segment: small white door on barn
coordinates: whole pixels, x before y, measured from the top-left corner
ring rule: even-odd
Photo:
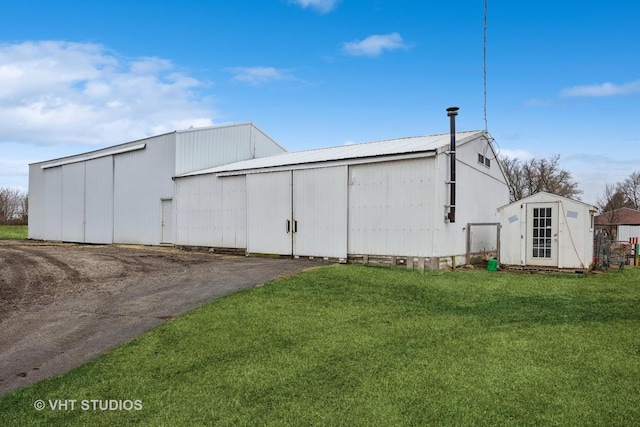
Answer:
[[[162,199],[161,202],[162,206],[161,215],[161,243],[173,243],[173,212],[172,207],[173,199]]]
[[[292,211],[292,171],[283,171],[253,174],[248,174],[246,178],[247,204],[247,252],[254,253],[292,255],[292,234],[293,230]]]
[[[526,261],[528,265],[551,266],[558,266],[558,203],[532,203],[527,205],[527,218]]]

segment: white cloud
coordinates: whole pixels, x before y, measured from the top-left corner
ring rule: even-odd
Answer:
[[[608,82],[600,84],[576,86],[562,90],[560,95],[568,97],[584,96],[589,97],[601,97],[630,94],[635,93],[640,93],[640,80],[622,84],[616,84]]]
[[[291,3],[296,4],[303,8],[309,8],[314,9],[319,12],[323,14],[327,13],[334,9],[337,4],[339,0],[290,0]]]
[[[235,75],[232,80],[250,84],[251,85],[258,86],[275,81],[288,80],[294,80],[294,78],[290,75],[288,70],[281,69],[277,69],[273,67],[261,67],[237,67],[228,69]]]
[[[404,43],[400,34],[394,32],[394,33],[383,35],[371,35],[362,40],[358,40],[350,42],[343,43],[343,50],[350,55],[359,56],[368,56],[372,57],[379,56],[385,50],[391,51],[408,47]]]
[[[170,61],[158,58],[137,58],[133,60],[123,59],[99,44],[55,41],[40,41],[15,44],[0,44],[0,141],[28,142],[38,144],[74,143],[79,144],[115,144],[177,129],[211,125],[215,112],[194,91],[205,84],[178,71]]]
[[[534,154],[526,150],[518,149],[513,150],[501,148],[499,152],[499,155],[509,158],[513,159],[517,159],[526,161],[535,157]]]

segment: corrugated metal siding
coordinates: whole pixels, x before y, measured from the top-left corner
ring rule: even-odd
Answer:
[[[45,227],[45,239],[57,241],[62,240],[62,166],[45,170],[44,172],[45,178],[45,204],[46,210]]]
[[[430,228],[434,221],[434,214],[440,209],[433,205],[432,182],[434,158],[419,159],[362,165],[349,166],[349,225],[348,248],[350,254],[432,256],[432,237]]]
[[[509,203],[509,192],[502,172],[486,139],[482,135],[456,148],[456,223],[449,223],[444,220],[449,202],[449,185],[445,183],[449,180],[449,156],[444,154],[438,156],[437,164],[438,177],[435,181],[434,194],[439,200],[436,206],[437,214],[434,225],[434,256],[464,255],[466,251],[466,223],[491,222],[500,222],[500,217],[495,208]],[[497,249],[497,229],[490,227],[473,227],[472,232],[472,253]],[[490,168],[478,162],[478,153],[490,158]]]
[[[159,244],[161,239],[161,198],[173,199],[174,187],[172,179],[175,161],[175,134],[167,134],[146,140],[146,149],[114,156],[114,243],[147,244]]]
[[[213,175],[206,175],[176,180],[177,218],[177,244],[196,246],[233,248],[242,249],[246,248],[246,189],[244,176],[220,178]]]
[[[628,242],[630,237],[640,237],[640,225],[618,225],[618,234],[616,240],[621,241]]]
[[[250,175],[246,176],[247,201],[247,252],[252,253],[259,253],[292,255],[292,239],[291,228],[287,233],[287,221],[292,222],[292,171],[285,171]]]
[[[343,258],[347,258],[347,196],[348,166],[337,167],[299,170],[293,172],[293,187],[294,197],[293,218],[296,223],[296,230],[293,236],[293,255]]]
[[[232,125],[183,131],[177,132],[176,149],[176,167],[175,174],[178,175],[202,169],[253,158],[283,152],[284,150],[272,140],[250,123]]]
[[[84,226],[85,184],[85,163],[81,162],[62,166],[62,241],[84,243]]]
[[[222,238],[220,246],[228,248],[246,248],[246,176],[218,178],[222,185],[222,200],[220,209],[222,230]]]
[[[85,181],[85,242],[90,243],[106,244],[113,242],[113,158],[110,156],[92,160],[86,162]]]
[[[28,237],[31,239],[45,239],[46,233],[46,222],[45,187],[46,183],[45,178],[45,173],[38,164],[31,164],[29,167],[29,216]]]

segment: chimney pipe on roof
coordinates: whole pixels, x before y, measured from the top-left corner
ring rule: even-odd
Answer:
[[[450,107],[446,109],[447,114],[450,118],[450,148],[449,152],[450,156],[450,178],[449,182],[450,186],[450,194],[448,218],[449,222],[455,223],[456,201],[456,137],[455,118],[458,113],[459,107]]]

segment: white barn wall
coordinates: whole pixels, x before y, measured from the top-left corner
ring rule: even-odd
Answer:
[[[28,238],[33,239],[45,239],[46,231],[46,217],[45,188],[46,182],[45,177],[45,173],[40,164],[30,164],[29,168],[29,215]]]
[[[309,256],[347,259],[348,213],[348,166],[340,166],[297,170],[293,171],[293,219],[295,223],[295,231],[293,235],[293,255],[298,256]]]
[[[222,237],[219,246],[223,247],[240,249],[246,247],[246,176],[231,176],[217,179],[221,182],[221,195],[222,193],[221,207],[219,211]]]
[[[190,246],[220,247],[241,249],[246,248],[246,189],[244,176],[239,176],[219,178],[211,174],[178,179],[176,181],[176,207],[177,229],[176,244]]]
[[[348,222],[349,226],[348,247],[348,254],[398,256],[431,256],[433,252],[432,226],[435,217],[440,209],[436,206],[432,191],[434,167],[434,158],[415,159],[358,165],[350,165],[349,170],[349,209]]]
[[[45,201],[44,205],[45,209],[45,228],[44,239],[49,240],[58,241],[62,240],[62,189],[62,166],[45,170]]]
[[[178,175],[238,161],[284,152],[285,150],[251,123],[238,124],[199,129],[190,129],[176,132],[176,166],[175,175]]]
[[[509,192],[504,175],[493,151],[486,139],[481,137],[460,146],[457,150],[457,184],[456,208],[457,223],[462,223],[464,228],[469,223],[500,223],[500,217],[495,208],[509,203]],[[494,252],[497,248],[497,226],[477,226],[471,228],[471,253],[478,253],[488,251]],[[489,159],[490,167],[478,162],[478,154],[481,154]],[[466,252],[466,230],[464,230],[463,242],[464,246],[458,246],[456,252],[460,253],[460,249]]]
[[[146,139],[146,149],[114,155],[114,243],[143,244],[156,245],[161,243],[162,199],[173,199],[174,191],[174,184],[172,179],[175,162],[175,132]]]
[[[438,177],[434,185],[433,192],[437,205],[434,226],[434,251],[432,256],[462,256],[466,254],[467,229],[468,223],[500,223],[500,217],[496,210],[496,206],[501,206],[509,202],[509,193],[505,178],[499,165],[495,158],[495,154],[483,136],[456,146],[456,219],[454,224],[444,220],[448,210],[450,195],[449,185],[445,183],[450,180],[450,157],[444,153],[448,148],[440,148],[436,168]],[[497,226],[472,227],[472,242],[471,253],[497,249]],[[478,152],[490,158],[490,168],[477,162]]]
[[[85,241],[89,243],[107,244],[113,242],[113,156],[107,156],[101,158],[90,160],[85,163]]]
[[[68,242],[84,243],[85,201],[85,162],[80,162],[61,166],[62,172],[62,240]]]

